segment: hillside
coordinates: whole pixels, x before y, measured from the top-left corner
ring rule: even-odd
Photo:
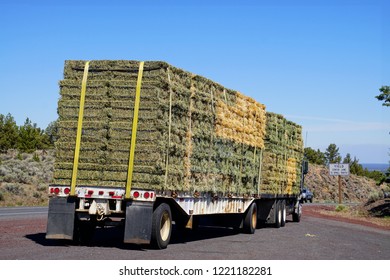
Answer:
[[[34,154],[21,154],[14,150],[10,150],[5,154],[0,154],[0,207],[8,206],[47,205],[48,200],[47,195],[48,185],[52,183],[54,159],[54,151],[39,151]],[[326,168],[321,166],[310,165],[309,172],[306,178],[305,184],[312,190],[315,196],[314,200],[317,202],[338,202],[338,184],[337,177],[331,176]],[[378,197],[381,192],[381,187],[376,186],[374,181],[363,177],[352,175],[342,179],[344,195],[343,202],[366,202],[369,197]]]
[[[317,202],[338,202],[338,176],[329,176],[329,171],[326,167],[310,164],[309,171],[305,179],[305,184],[314,194],[314,200]],[[342,177],[343,202],[365,202],[368,198],[378,196],[378,194],[382,192],[381,187],[377,186],[374,180],[358,176],[352,174],[347,177]]]
[[[48,186],[52,180],[54,165],[54,151],[39,151],[33,154],[21,153],[15,150],[10,150],[4,154],[0,154],[0,207],[9,206],[25,206],[48,205]]]

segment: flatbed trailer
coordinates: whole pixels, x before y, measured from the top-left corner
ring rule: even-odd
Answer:
[[[276,228],[285,227],[287,215],[292,215],[293,222],[299,222],[301,217],[302,209],[300,197],[295,195],[284,195],[276,196],[264,194],[254,197],[224,197],[217,194],[203,193],[205,194],[168,193],[146,190],[131,190],[131,200],[124,200],[125,190],[100,187],[76,187],[76,196],[69,197],[70,190],[69,186],[61,186],[51,185],[50,190],[51,196],[49,206],[48,223],[46,239],[65,239],[85,242],[90,239],[96,226],[119,226],[124,225],[124,243],[151,244],[155,247],[160,249],[168,247],[174,222],[177,227],[193,229],[203,222],[209,225],[232,227],[236,229],[240,229],[245,233],[253,234],[260,224],[273,224]]]
[[[144,62],[126,61],[95,61],[91,62],[71,61],[65,64],[65,78],[61,83],[61,97],[59,104],[60,137],[56,144],[57,152],[54,184],[49,186],[49,207],[46,238],[74,240],[84,242],[90,240],[96,226],[123,226],[125,243],[148,244],[160,249],[168,247],[173,228],[194,228],[203,224],[231,227],[252,235],[261,223],[273,224],[277,228],[286,226],[286,216],[291,215],[294,222],[299,222],[301,215],[301,192],[308,167],[304,161],[300,127],[277,114],[265,113],[263,105],[235,91],[228,90],[209,80],[159,62]],[[144,94],[141,94],[143,72],[146,76]],[[87,82],[88,72],[91,80]]]

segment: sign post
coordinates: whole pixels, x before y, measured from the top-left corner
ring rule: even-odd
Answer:
[[[342,204],[342,191],[341,176],[349,176],[350,173],[349,168],[349,164],[329,164],[329,171],[331,176],[338,176],[339,194],[339,204]]]

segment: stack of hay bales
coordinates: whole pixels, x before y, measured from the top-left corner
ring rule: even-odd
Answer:
[[[261,192],[266,193],[281,194],[279,193],[292,194],[299,193],[299,187],[301,172],[301,164],[303,156],[303,151],[302,128],[298,125],[285,119],[282,115],[268,112],[266,113],[267,119],[265,149],[263,155],[263,162],[261,182]]]
[[[265,106],[235,91],[227,89],[217,83],[174,67],[164,62],[151,61],[145,62],[142,82],[138,126],[135,151],[133,179],[132,184],[133,188],[182,191],[191,193],[208,192],[237,195],[257,193],[260,180],[262,153],[266,131],[266,119]],[[77,180],[77,186],[109,186],[122,187],[126,185],[132,129],[134,104],[139,62],[135,61],[91,61],[89,66]],[[85,61],[65,61],[64,78],[60,83],[60,99],[58,103],[59,123],[59,139],[56,145],[57,151],[54,176],[55,184],[70,185],[72,174],[80,96]]]

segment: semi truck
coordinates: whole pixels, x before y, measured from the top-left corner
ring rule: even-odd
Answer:
[[[165,249],[170,241],[173,229],[195,228],[202,225],[230,227],[248,234],[253,234],[260,224],[271,224],[277,228],[285,226],[287,217],[291,214],[293,222],[299,222],[302,214],[301,193],[308,166],[303,157],[303,145],[301,127],[278,114],[267,112],[264,105],[238,91],[229,89],[204,77],[182,70],[162,61],[103,60],[87,61],[65,61],[64,78],[60,83],[60,97],[58,103],[58,115],[59,136],[56,145],[56,158],[53,184],[49,185],[49,205],[46,238],[71,240],[85,242],[92,239],[95,227],[119,226],[123,231],[123,243],[148,244],[159,249]]]

